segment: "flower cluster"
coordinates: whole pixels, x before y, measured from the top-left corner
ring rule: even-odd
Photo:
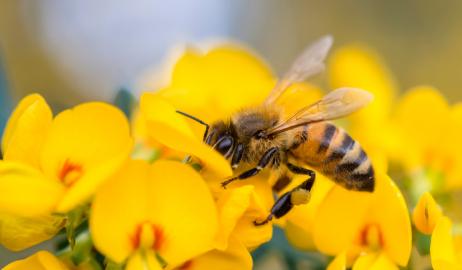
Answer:
[[[244,181],[235,182],[224,190],[220,182],[234,174],[228,160],[203,142],[204,126],[176,112],[186,112],[208,123],[227,118],[240,109],[262,103],[276,82],[276,78],[262,60],[237,45],[224,45],[205,52],[189,48],[174,64],[169,85],[143,94],[131,120],[114,106],[100,102],[85,103],[61,112],[54,117],[46,101],[36,94],[25,97],[11,115],[2,138],[3,159],[0,164],[0,243],[11,250],[22,250],[54,237],[65,244],[56,255],[43,250],[25,259],[10,263],[5,270],[36,269],[175,269],[181,270],[206,269],[253,269],[252,252],[272,239],[273,223],[257,226],[253,222],[266,218],[275,201],[274,194],[278,197],[307,179],[296,175],[283,190],[274,188],[277,176],[270,170]],[[376,185],[373,193],[349,191],[318,173],[309,203],[296,206],[284,217],[273,221],[274,225],[282,229],[291,245],[297,249],[326,255],[325,266],[329,269],[395,269],[425,265],[425,257],[430,256],[433,269],[462,269],[462,236],[453,231],[450,217],[457,220],[458,202],[455,194],[462,186],[462,143],[458,139],[462,131],[462,106],[448,104],[437,90],[426,86],[416,87],[399,98],[396,84],[378,56],[361,46],[349,46],[337,50],[330,59],[328,72],[330,87],[335,88],[344,86],[359,87],[375,94],[375,102],[341,123],[369,154],[376,171]],[[324,91],[314,85],[302,83],[291,86],[277,102],[288,116],[321,98]],[[445,208],[437,204],[432,194]]]

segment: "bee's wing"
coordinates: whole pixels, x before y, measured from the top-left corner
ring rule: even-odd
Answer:
[[[278,98],[288,87],[294,83],[299,82],[324,70],[325,67],[324,60],[333,42],[332,36],[328,35],[321,38],[307,47],[296,59],[286,74],[279,80],[266,99],[264,103],[265,105],[269,105],[275,102]]]
[[[356,111],[368,104],[373,99],[373,95],[369,92],[356,88],[350,88],[346,87],[337,89],[331,92],[318,101],[302,109],[282,123],[266,131],[267,136],[278,133],[309,123],[335,119],[343,117]]]

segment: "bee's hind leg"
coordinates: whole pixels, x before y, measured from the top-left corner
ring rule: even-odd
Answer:
[[[293,189],[285,193],[280,197],[276,201],[271,209],[270,215],[266,219],[262,221],[254,221],[254,225],[257,226],[263,225],[267,223],[273,219],[273,217],[279,218],[283,216],[289,212],[295,205],[305,204],[309,202],[311,196],[310,192],[314,183],[315,179],[315,172],[311,170],[296,166],[290,163],[287,163],[287,166],[290,171],[296,174],[301,174],[308,175],[309,178]]]
[[[298,186],[303,186],[306,190],[311,191],[311,189],[313,185],[315,180],[315,176],[316,176],[314,171],[301,167],[295,165],[290,163],[287,163],[286,165],[289,170],[295,174],[299,174],[308,175],[309,178],[306,180],[300,185]]]

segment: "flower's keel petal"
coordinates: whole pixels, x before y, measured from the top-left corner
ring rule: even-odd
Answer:
[[[26,216],[34,216],[53,212],[55,206],[62,197],[64,193],[64,186],[58,182],[47,178],[42,174],[33,168],[16,162],[0,161],[0,189],[2,193],[0,197],[0,207],[1,211]]]
[[[147,123],[147,128],[149,133],[154,139],[167,146],[175,150],[196,156],[203,162],[205,166],[210,168],[220,176],[224,178],[230,176],[232,173],[229,163],[217,152],[208,146],[201,142],[201,138],[197,138],[193,133],[186,121],[184,116],[177,113],[174,107],[165,100],[153,94],[144,94],[141,98],[141,109],[145,116]]]
[[[22,99],[14,111],[9,119],[3,135],[2,146],[5,161],[6,160],[16,161],[26,163],[36,168],[39,168],[39,154],[52,122],[52,112],[45,100],[39,94],[32,94]]]
[[[51,238],[64,226],[65,221],[63,217],[47,215],[28,218],[5,213],[0,213],[0,244],[13,251],[19,251],[35,245]]]

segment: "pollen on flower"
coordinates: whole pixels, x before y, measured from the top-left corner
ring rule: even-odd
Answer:
[[[376,224],[368,224],[361,230],[359,238],[359,242],[362,247],[368,248],[372,250],[377,250],[384,246],[384,239],[381,231],[379,226]]]
[[[156,251],[160,250],[164,241],[164,234],[162,229],[155,225],[147,221],[137,225],[133,234],[131,237],[132,246],[134,250],[141,249],[152,249]]]
[[[82,176],[83,170],[82,166],[71,162],[67,159],[64,163],[64,164],[58,174],[58,178],[62,181],[61,182],[67,186],[71,186]]]

